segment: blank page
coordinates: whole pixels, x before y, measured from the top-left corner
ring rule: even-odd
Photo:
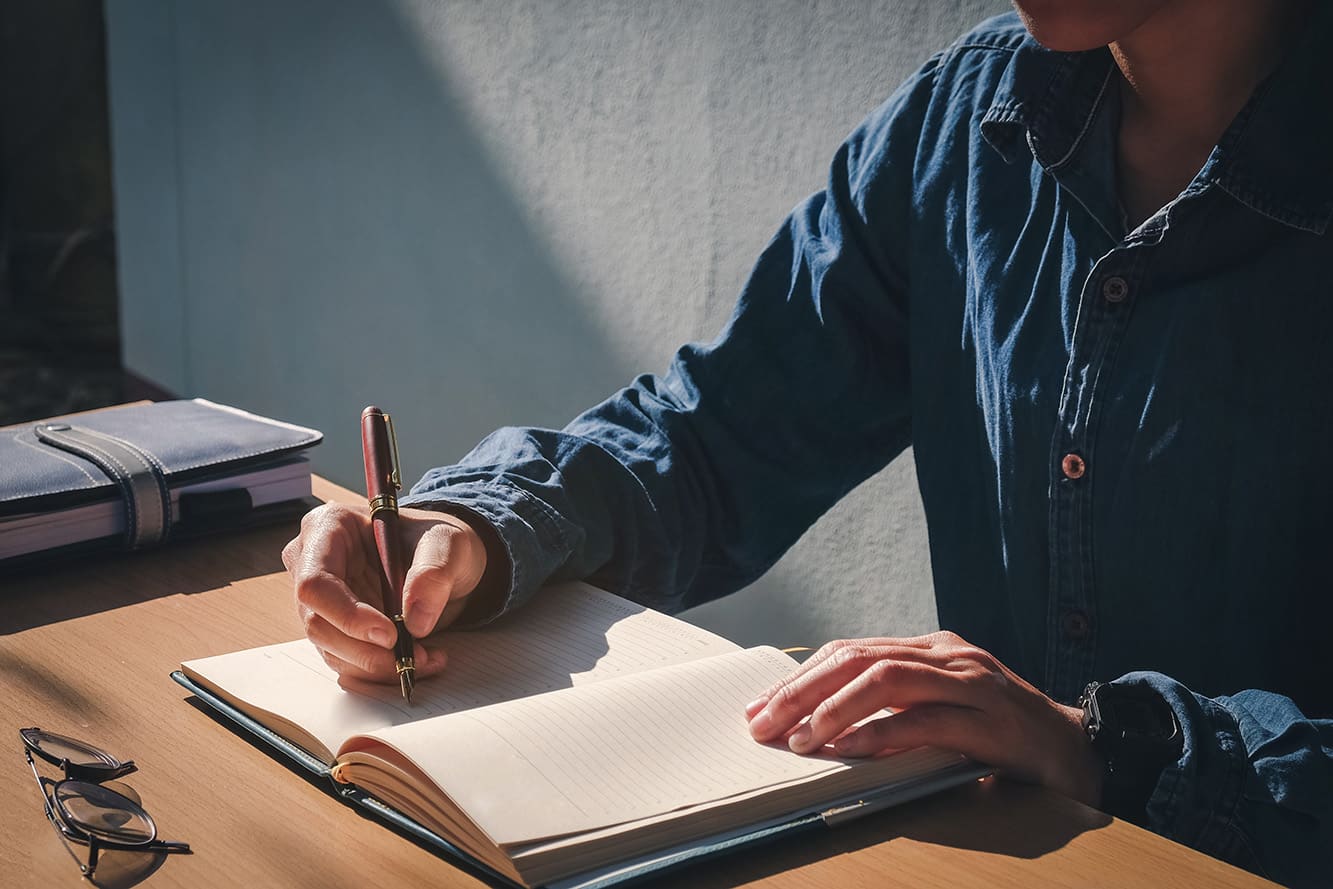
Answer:
[[[439,633],[434,639],[450,657],[443,674],[418,682],[411,707],[402,700],[398,686],[357,683],[345,690],[310,642],[302,640],[186,662],[182,665],[188,675],[221,692],[264,722],[263,713],[274,714],[300,727],[328,751],[310,750],[327,762],[348,736],[556,689],[591,683],[633,672],[738,650],[737,645],[709,632],[580,582],[543,589],[528,605],[478,630]]]

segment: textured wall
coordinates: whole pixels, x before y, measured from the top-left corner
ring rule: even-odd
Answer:
[[[681,0],[677,2],[338,0],[141,1],[107,4],[125,363],[169,388],[320,427],[328,437],[316,456],[319,471],[347,485],[358,485],[357,415],[362,404],[376,401],[396,414],[408,475],[457,457],[484,433],[501,424],[559,425],[642,370],[662,371],[679,342],[711,338],[725,318],[751,264],[791,206],[822,184],[826,162],[844,135],[912,69],[973,22],[1006,7],[1000,0],[815,0]],[[909,456],[854,492],[752,589],[696,611],[694,617],[743,641],[812,642],[849,634],[916,632],[934,626],[925,533]]]

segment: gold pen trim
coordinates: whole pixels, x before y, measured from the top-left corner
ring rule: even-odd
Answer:
[[[397,512],[398,508],[398,503],[395,495],[391,494],[382,494],[368,501],[372,519],[380,510],[386,510]]]

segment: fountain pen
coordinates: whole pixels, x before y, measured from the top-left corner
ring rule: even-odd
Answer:
[[[397,497],[401,484],[396,437],[391,417],[376,406],[367,406],[362,413],[361,426],[364,467],[373,534],[382,570],[383,610],[393,623],[397,632],[394,650],[396,669],[404,699],[410,705],[415,682],[414,639],[406,628],[403,613],[403,589],[406,573],[406,555],[401,543]]]

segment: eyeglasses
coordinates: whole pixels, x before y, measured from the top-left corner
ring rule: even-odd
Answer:
[[[86,877],[93,878],[101,851],[108,849],[168,853],[190,853],[189,844],[158,840],[156,823],[143,808],[134,790],[115,780],[136,770],[133,760],[122,762],[111,755],[87,743],[36,728],[23,728],[19,732],[25,747],[25,756],[42,794],[47,817]],[[41,776],[33,759],[34,754],[39,758],[62,769],[66,777],[57,781]],[[88,863],[81,862],[70,842],[88,846]]]

